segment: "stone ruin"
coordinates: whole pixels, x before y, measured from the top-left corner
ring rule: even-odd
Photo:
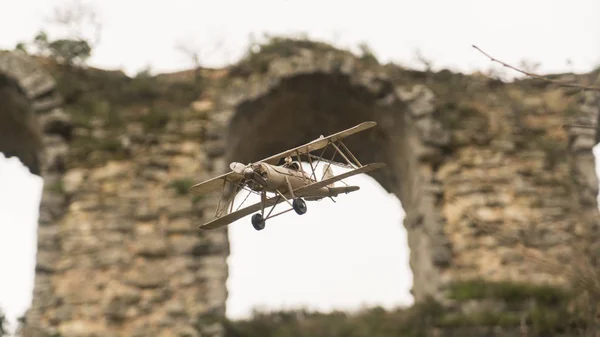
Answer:
[[[414,282],[413,294],[417,303],[429,297],[448,304],[445,289],[454,281],[476,279],[562,285],[565,279],[522,256],[515,243],[525,241],[553,262],[568,263],[574,248],[598,228],[597,183],[592,147],[598,142],[596,129],[563,127],[568,120],[595,126],[600,116],[599,95],[590,92],[578,93],[528,80],[505,83],[477,74],[467,76],[446,71],[427,73],[369,62],[341,50],[299,47],[288,55],[263,59],[260,65],[239,66],[228,73],[228,86],[193,104],[184,116],[185,124],[177,128],[170,123],[154,140],[135,147],[129,159],[108,161],[97,167],[65,165],[72,141],[77,135],[55,87],[55,81],[35,59],[18,52],[0,52],[0,95],[7,97],[0,113],[0,130],[10,130],[14,133],[0,133],[0,152],[17,157],[34,173],[44,177],[44,189],[40,210],[36,275],[33,303],[26,317],[24,336],[177,336],[222,335],[222,327],[217,319],[225,314],[228,246],[227,229],[197,232],[196,226],[211,216],[217,201],[216,196],[197,200],[166,187],[171,180],[190,177],[196,182],[226,171],[229,161],[249,162],[371,119],[379,123],[376,128],[348,139],[346,143],[361,162],[386,162],[387,168],[371,174],[386,190],[398,196],[404,208]],[[143,138],[138,126],[132,123],[123,144]],[[203,141],[189,141],[181,135],[199,135]],[[40,142],[35,141],[36,127],[41,130]]]

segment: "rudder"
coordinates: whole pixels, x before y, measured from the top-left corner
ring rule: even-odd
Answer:
[[[334,177],[331,167],[329,164],[323,167],[323,180],[329,179],[333,177]],[[331,188],[335,187],[335,182],[332,183],[327,185],[327,187]]]

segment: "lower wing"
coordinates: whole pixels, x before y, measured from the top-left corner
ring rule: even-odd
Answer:
[[[248,206],[239,210],[232,212],[221,217],[216,218],[204,224],[199,226],[198,228],[203,229],[214,229],[222,227],[227,225],[262,209],[261,201],[256,203]],[[274,196],[266,200],[264,206],[266,208],[277,204],[286,201],[279,196]],[[286,199],[290,196],[286,195]]]
[[[227,173],[208,180],[201,183],[196,184],[190,188],[190,192],[195,195],[200,195],[211,192],[217,189],[222,187],[228,181],[235,184],[237,180],[238,181],[243,178],[240,174],[231,171]]]

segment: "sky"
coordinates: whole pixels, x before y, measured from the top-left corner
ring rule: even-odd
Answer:
[[[268,220],[263,231],[255,231],[248,216],[230,225],[231,256],[231,268],[228,286],[231,292],[228,301],[228,317],[242,318],[247,316],[253,305],[262,309],[303,307],[325,311],[347,308],[356,309],[365,306],[380,305],[387,308],[411,304],[413,300],[409,292],[412,285],[412,274],[409,267],[406,232],[401,224],[404,216],[399,200],[395,195],[389,194],[370,176],[362,174],[343,180],[349,185],[360,186],[360,191],[338,196],[335,203],[329,199],[307,203],[307,213],[300,216],[293,211]],[[244,202],[248,193],[242,192],[236,196],[235,208],[242,203],[246,206],[260,201],[260,196],[252,195]],[[346,168],[331,166],[335,175],[347,172]],[[272,214],[288,209],[288,204],[279,204]],[[316,169],[317,174],[321,174],[323,166],[322,162]],[[303,168],[310,173],[310,165],[305,163]],[[345,186],[341,182],[336,186]]]
[[[366,42],[382,62],[394,62],[418,69],[424,66],[417,56],[421,55],[432,63],[434,69],[447,68],[463,72],[484,71],[492,68],[510,75],[517,75],[495,64],[471,47],[473,43],[495,57],[516,66],[524,60],[531,64],[539,63],[538,73],[586,72],[600,64],[600,2],[593,0],[553,1],[549,0],[507,1],[470,0],[370,1],[368,7],[365,2],[298,0],[213,1],[187,0],[92,0],[84,2],[93,6],[101,23],[100,38],[89,61],[89,65],[109,69],[121,69],[131,76],[148,67],[156,73],[181,70],[191,66],[190,58],[176,48],[179,44],[198,52],[205,67],[219,67],[239,59],[248,46],[250,36],[305,33],[310,37],[326,41],[341,47],[354,49],[362,42]],[[336,205],[327,200],[308,204],[309,212],[301,217],[289,213],[269,223],[263,232],[254,232],[246,218],[232,226],[228,311],[229,317],[244,317],[254,305],[274,308],[303,305],[320,309],[335,308],[357,308],[366,303],[387,306],[409,303],[412,299],[408,292],[412,282],[404,229],[400,224],[404,213],[397,198],[386,193],[370,177],[358,176],[351,180],[362,187],[360,192],[340,197]],[[30,303],[35,259],[35,232],[42,180],[30,175],[18,161],[0,159],[0,267],[10,271],[11,278],[0,278],[0,304],[12,320],[23,313]],[[52,9],[72,1],[48,0],[10,1],[0,13],[0,49],[11,49],[20,41],[30,41],[42,27],[54,38],[65,32],[51,25]],[[368,214],[378,214],[377,222]]]

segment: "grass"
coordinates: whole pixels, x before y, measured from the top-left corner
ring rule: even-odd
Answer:
[[[502,300],[508,303],[520,303],[532,299],[539,305],[546,306],[561,304],[565,303],[571,298],[571,294],[567,290],[547,285],[539,285],[506,281],[496,282],[491,282],[480,280],[470,280],[472,281],[457,282],[449,286],[448,293],[448,298],[461,301],[473,299],[486,299],[490,298]]]
[[[337,311],[330,313],[322,313],[306,310],[294,310],[270,312],[256,312],[250,320],[231,321],[224,321],[225,337],[302,337],[306,336],[317,337],[343,336],[352,337],[391,337],[395,336],[416,337],[426,336],[426,327],[428,322],[435,319],[439,314],[439,306],[429,302],[409,309],[400,309],[387,311],[378,307],[366,309],[358,313],[353,314]]]
[[[305,310],[294,310],[263,312],[255,312],[251,319],[232,321],[227,319],[222,322],[225,328],[225,337],[328,337],[333,336],[356,337],[421,337],[430,336],[433,329],[437,328],[448,332],[466,328],[500,327],[517,331],[524,323],[531,336],[547,336],[557,332],[569,331],[577,321],[563,309],[534,308],[519,312],[480,312],[469,314],[445,310],[436,301],[428,300],[410,307],[387,310],[380,307],[368,308],[356,313],[349,313],[337,311],[327,313]]]
[[[225,337],[323,337],[327,336],[362,337],[422,337],[429,336],[434,328],[446,331],[469,328],[501,327],[517,331],[525,326],[531,336],[547,336],[559,332],[573,331],[575,326],[585,324],[577,313],[569,312],[567,304],[571,295],[564,289],[548,286],[509,282],[487,282],[480,280],[453,283],[449,288],[449,297],[459,301],[474,300],[492,298],[512,303],[514,308],[498,312],[486,311],[467,313],[445,308],[435,301],[430,299],[411,307],[386,310],[380,307],[368,308],[355,313],[339,312],[323,313],[304,309],[264,312],[257,311],[250,319],[233,321],[229,320],[222,321],[225,328]],[[532,300],[536,303],[532,306],[527,304]]]

